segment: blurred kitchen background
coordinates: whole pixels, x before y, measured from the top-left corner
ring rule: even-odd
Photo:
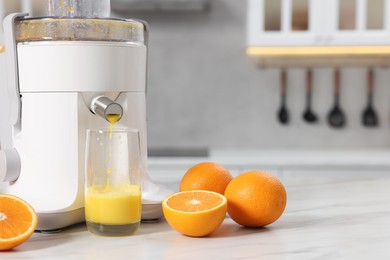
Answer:
[[[309,124],[301,118],[305,108],[305,67],[292,67],[287,70],[287,106],[291,120],[288,125],[281,125],[277,118],[277,114],[280,107],[280,69],[276,67],[265,67],[259,66],[258,58],[247,55],[245,50],[248,46],[248,25],[248,13],[253,11],[259,1],[215,0],[210,1],[194,0],[149,0],[157,4],[146,11],[118,11],[132,8],[123,3],[133,1],[127,0],[111,0],[115,16],[140,18],[150,22],[150,46],[147,102],[148,108],[148,139],[150,150],[219,148],[238,149],[301,148],[387,148],[390,144],[390,71],[387,67],[375,66],[374,93],[374,107],[379,118],[379,125],[375,127],[366,127],[362,125],[362,114],[367,105],[367,66],[357,64],[341,68],[341,92],[340,105],[345,114],[347,123],[343,129],[331,128],[327,122],[327,116],[333,105],[333,69],[331,59],[328,66],[313,68],[313,79],[312,108],[320,119],[316,124]],[[203,9],[180,10],[180,3],[204,4]],[[349,13],[353,13],[358,1],[339,0],[346,2]],[[176,2],[179,10],[164,10],[164,3]],[[275,5],[269,9],[274,12],[281,1],[273,0],[268,2]],[[379,5],[376,11],[384,11],[383,5],[389,2],[384,0]],[[343,20],[347,27],[352,23],[346,15]],[[319,1],[295,1],[299,4]],[[324,18],[323,23],[332,23]],[[277,20],[277,14],[272,15]]]
[[[331,127],[327,121],[328,113],[334,105],[333,90],[334,86],[332,58],[325,62],[325,66],[313,67],[312,108],[319,120],[314,124],[309,124],[301,118],[305,108],[306,65],[291,66],[287,67],[287,96],[286,103],[289,115],[289,124],[280,124],[277,115],[281,105],[280,88],[280,66],[264,66],[257,57],[246,54],[250,39],[257,38],[250,35],[256,27],[255,17],[247,18],[250,13],[265,17],[264,9],[266,4],[270,5],[268,15],[271,19],[271,34],[286,24],[286,11],[279,11],[285,3],[310,6],[325,2],[344,7],[346,14],[330,16],[324,15],[317,19],[324,24],[338,23],[334,19],[341,17],[348,34],[355,23],[358,28],[363,20],[375,25],[376,19],[382,19],[382,34],[389,38],[389,16],[384,14],[389,8],[389,0],[367,0],[377,8],[370,8],[371,15],[359,20],[358,16],[366,13],[360,9],[365,0],[338,0],[323,1],[313,0],[264,0],[252,0],[246,1],[225,0],[111,0],[112,17],[134,18],[146,20],[150,26],[147,97],[148,131],[148,144],[151,155],[205,154],[208,149],[293,149],[297,148],[332,149],[387,149],[390,145],[390,71],[385,61],[377,60],[372,63],[374,71],[374,107],[380,124],[374,128],[362,125],[362,114],[367,105],[367,64],[361,64],[357,61],[350,61],[350,66],[340,67],[341,79],[340,106],[346,116],[346,126],[339,129]],[[33,15],[43,15],[40,5],[45,0],[34,0],[32,4],[23,0],[26,9],[33,9]],[[360,32],[357,39],[370,43],[370,37]],[[315,14],[306,14],[306,28],[311,22]],[[289,38],[281,37],[275,45],[288,42]],[[318,30],[322,28],[309,25],[311,32]],[[15,0],[5,0],[9,4],[14,4]],[[360,40],[354,40],[358,46]],[[259,28],[263,22],[258,21]]]

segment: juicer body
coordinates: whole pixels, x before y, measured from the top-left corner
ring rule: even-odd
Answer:
[[[0,193],[8,193],[16,195],[30,203],[38,213],[38,230],[54,230],[84,221],[85,140],[87,128],[102,129],[110,127],[106,116],[114,112],[122,117],[113,128],[133,128],[139,130],[140,142],[142,185],[142,220],[151,221],[163,216],[161,203],[172,191],[151,181],[147,172],[146,101],[147,24],[140,21],[117,19],[51,18],[25,18],[28,14],[9,14],[4,21],[6,53],[5,58],[7,82],[4,86],[0,85],[2,94],[6,92],[7,99],[0,111],[0,126],[5,130],[0,132]]]
[[[102,95],[109,97],[122,106],[124,111],[121,119],[114,127],[138,128],[140,134],[142,171],[146,174],[147,145],[146,140],[145,86],[146,72],[146,46],[137,44],[104,42],[44,42],[17,43],[17,69],[20,97],[20,117],[12,132],[13,143],[20,156],[21,170],[18,180],[5,188],[3,192],[16,195],[28,201],[38,213],[39,218],[37,230],[53,230],[84,221],[84,192],[85,136],[87,128],[109,128],[109,122],[91,112],[89,106],[90,99],[95,96]]]

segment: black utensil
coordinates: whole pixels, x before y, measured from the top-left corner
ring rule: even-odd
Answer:
[[[374,78],[374,73],[372,69],[369,69],[368,73],[367,90],[367,106],[363,112],[362,117],[362,122],[364,126],[369,127],[375,127],[379,125],[379,122],[377,114],[373,107],[373,98]]]
[[[312,97],[312,70],[310,69],[308,69],[306,73],[306,109],[303,114],[303,118],[306,122],[310,123],[314,123],[317,122],[318,119],[316,114],[312,111],[311,105]]]
[[[345,126],[346,122],[346,117],[341,109],[339,104],[340,92],[340,71],[336,68],[334,75],[334,105],[328,115],[328,121],[329,125],[335,128],[341,128]]]
[[[289,120],[289,113],[287,109],[286,103],[286,99],[287,93],[286,94],[287,88],[287,78],[286,71],[283,69],[281,72],[280,80],[281,102],[281,106],[278,112],[278,118],[280,123],[283,124],[288,124]]]

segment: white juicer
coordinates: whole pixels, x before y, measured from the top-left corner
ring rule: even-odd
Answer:
[[[161,202],[171,191],[152,183],[147,172],[147,150],[145,101],[147,54],[147,25],[142,21],[105,18],[109,16],[109,0],[48,0],[49,17],[30,18],[25,14],[9,14],[4,21],[5,51],[6,64],[7,84],[3,86],[0,95],[7,93],[7,107],[0,107],[0,119],[7,129],[2,129],[0,139],[0,182],[8,182],[0,192],[17,195],[31,204],[38,214],[39,219],[37,230],[54,230],[84,221],[84,196],[85,142],[86,128],[109,128],[108,114],[117,114],[122,117],[113,127],[138,128],[140,135],[143,178],[143,201],[142,220],[156,220],[162,216]]]

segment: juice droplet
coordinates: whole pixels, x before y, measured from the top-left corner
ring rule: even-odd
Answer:
[[[104,193],[109,192],[111,189],[110,181],[110,177],[108,176],[106,185],[105,188],[101,191]]]

